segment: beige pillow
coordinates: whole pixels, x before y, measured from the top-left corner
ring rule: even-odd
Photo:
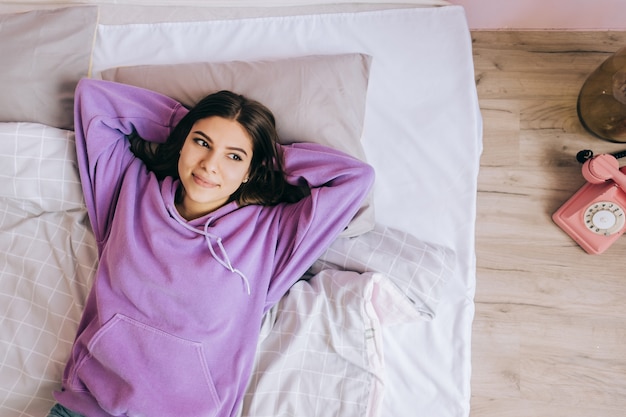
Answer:
[[[264,60],[252,62],[237,61],[216,63],[197,63],[124,67],[109,69],[102,72],[102,79],[129,84],[156,91],[171,97],[189,107],[210,93],[224,89],[233,91],[259,101],[268,107],[276,117],[277,129],[282,143],[303,142],[316,142],[341,150],[364,161],[365,154],[360,141],[362,132],[371,56],[361,54],[342,54],[338,55],[308,56],[277,60]],[[371,194],[342,236],[355,236],[372,229],[375,221]]]
[[[0,122],[36,122],[59,128],[73,129],[73,110],[74,90],[78,80],[89,75],[91,56],[98,16],[98,6],[81,6],[46,10],[39,10],[20,13],[0,15],[0,55],[2,62],[0,69],[0,89],[2,96],[0,103]]]

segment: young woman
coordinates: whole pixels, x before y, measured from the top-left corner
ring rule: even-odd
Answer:
[[[277,145],[273,114],[258,103],[226,91],[208,96],[190,111],[169,98],[150,91],[114,83],[84,79],[76,89],[76,146],[86,205],[99,250],[99,265],[63,380],[62,391],[55,393],[58,403],[49,415],[190,417],[233,416],[238,412],[252,367],[263,314],[278,301],[347,225],[367,194],[373,180],[373,168],[335,150],[312,144]]]

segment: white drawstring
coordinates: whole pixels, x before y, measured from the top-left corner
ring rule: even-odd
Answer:
[[[239,276],[243,281],[245,285],[248,296],[251,294],[251,290],[249,281],[245,275],[238,269],[234,268],[223,245],[221,237],[211,234],[208,230],[212,218],[208,219],[204,226],[204,230],[197,229],[190,225],[178,216],[176,211],[170,207],[169,210],[177,222],[189,230],[204,236],[212,256],[218,263],[231,272]],[[222,255],[223,259],[217,256],[211,243],[211,238],[215,239]]]
[[[208,232],[209,223],[211,219],[205,223],[204,230],[204,235],[207,241],[207,245],[213,257],[223,266],[228,269],[232,272],[240,276],[244,282],[246,286],[247,294],[250,295],[251,293],[249,282],[246,276],[239,270],[234,268],[222,243],[221,237],[213,235]],[[211,237],[215,239],[219,247],[224,260],[220,259],[215,253],[210,241]]]

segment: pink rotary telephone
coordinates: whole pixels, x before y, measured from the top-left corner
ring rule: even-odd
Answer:
[[[584,177],[588,182],[557,210],[552,217],[553,221],[561,228],[589,254],[600,254],[609,248],[626,230],[626,167],[620,169],[616,154],[603,154],[593,157],[590,151],[581,151],[577,157],[579,161],[584,160],[582,171]]]

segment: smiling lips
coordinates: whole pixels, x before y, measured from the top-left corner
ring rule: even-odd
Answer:
[[[220,186],[216,183],[205,179],[202,177],[192,173],[192,177],[195,183],[200,186],[204,188],[215,188]]]

